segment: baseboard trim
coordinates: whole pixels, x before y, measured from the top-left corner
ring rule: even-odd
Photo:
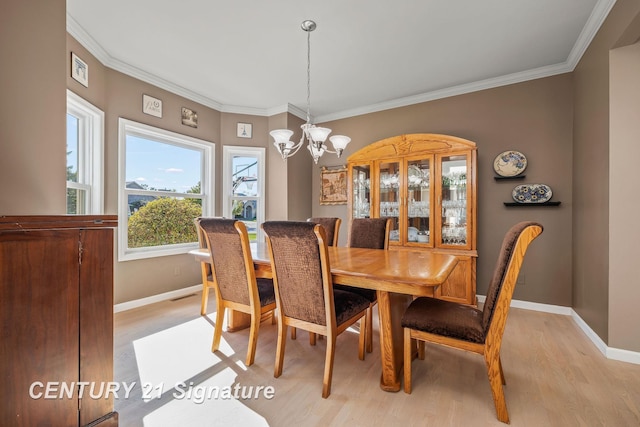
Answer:
[[[512,300],[511,307],[541,312],[571,316],[573,320],[595,346],[606,358],[640,365],[640,352],[637,352],[609,347],[604,342],[573,309],[569,307],[545,304],[516,300]],[[131,301],[114,305],[114,313],[120,312],[144,306],[150,304],[180,297],[200,291],[203,285],[199,284],[193,286]],[[478,302],[483,303],[487,297],[483,295],[477,295]]]
[[[141,307],[149,304],[182,297],[202,290],[202,284],[198,284],[193,286],[160,294],[155,295],[114,305],[114,313],[125,311],[132,309]]]
[[[571,307],[560,306],[516,300],[512,300],[511,307],[549,313],[556,314],[566,315],[570,316],[580,329],[584,332],[587,337],[607,359],[615,360],[640,365],[640,352],[637,352],[609,347],[606,344]],[[487,297],[483,295],[477,295],[478,301],[483,303]]]

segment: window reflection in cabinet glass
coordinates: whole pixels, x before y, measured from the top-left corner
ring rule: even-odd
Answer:
[[[466,156],[453,156],[443,157],[441,161],[442,175],[442,184],[441,193],[442,207],[441,218],[442,228],[441,233],[442,243],[446,245],[466,245],[467,241],[467,189],[466,185],[467,171],[467,165]]]
[[[407,178],[408,193],[407,191],[408,242],[413,242],[428,243],[430,240],[430,227],[429,223],[430,209],[430,166],[428,158],[408,161]]]
[[[399,217],[400,213],[399,180],[400,182],[399,169],[400,165],[399,162],[381,162],[379,165],[379,195],[379,217],[384,218],[391,218],[393,221],[390,236],[390,241],[399,241]]]
[[[354,218],[366,218],[370,217],[370,168],[367,164],[362,166],[354,166],[353,169],[353,206],[352,206]]]

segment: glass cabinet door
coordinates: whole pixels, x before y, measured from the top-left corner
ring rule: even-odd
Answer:
[[[352,167],[352,178],[353,182],[352,193],[352,218],[370,218],[370,206],[371,198],[370,185],[371,171],[369,165],[360,165]]]
[[[431,163],[430,159],[408,160],[407,167],[407,233],[406,237],[408,242],[423,243],[421,244],[431,243],[430,205],[431,201],[430,193]]]
[[[453,155],[440,158],[441,182],[441,205],[440,222],[441,226],[440,239],[441,244],[447,246],[466,247],[468,242],[468,231],[467,216],[468,212],[467,193],[467,187],[468,155]]]
[[[377,163],[378,167],[379,201],[379,218],[390,218],[393,220],[389,238],[390,242],[400,242],[399,228],[400,206],[400,162],[389,162],[383,161]]]

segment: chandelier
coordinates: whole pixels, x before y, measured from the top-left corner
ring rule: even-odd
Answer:
[[[274,144],[284,160],[296,154],[307,139],[307,147],[316,165],[319,158],[326,152],[336,154],[339,158],[351,139],[343,135],[334,135],[329,138],[335,150],[333,151],[329,150],[325,144],[326,140],[332,129],[322,127],[318,127],[311,123],[310,108],[310,33],[316,29],[316,23],[311,20],[306,20],[301,23],[301,28],[307,32],[307,102],[306,123],[301,126],[302,134],[300,141],[296,144],[290,140],[294,132],[288,129],[280,129],[271,131],[270,134],[275,141]]]

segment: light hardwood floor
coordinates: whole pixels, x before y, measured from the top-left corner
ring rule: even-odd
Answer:
[[[277,326],[268,321],[261,323],[255,364],[248,368],[244,366],[249,330],[223,334],[221,353],[210,353],[214,314],[200,317],[200,293],[179,300],[162,302],[115,314],[115,382],[136,384],[128,399],[121,390],[116,404],[121,426],[230,426],[504,426],[496,417],[483,359],[474,354],[428,345],[425,361],[413,360],[413,394],[383,392],[379,387],[380,357],[376,324],[374,334],[374,350],[363,362],[357,359],[357,334],[346,332],[338,337],[331,394],[327,400],[321,398],[325,340],[320,340],[315,347],[310,346],[307,333],[299,333],[296,341],[287,340],[282,377],[273,378]],[[606,359],[587,338],[570,317],[511,308],[502,349],[502,360],[506,379],[505,394],[512,426],[640,426],[640,366]],[[261,391],[258,399],[242,399],[242,392],[256,391],[257,386],[272,386],[276,395],[268,400]],[[228,386],[233,396],[236,384],[246,387],[239,390],[240,399],[230,399],[223,394],[201,402],[201,392],[224,392]],[[162,396],[146,401],[142,396],[142,386],[146,382],[154,394],[162,387]],[[176,390],[171,387],[180,382],[186,383]],[[210,299],[209,310],[216,306]]]

